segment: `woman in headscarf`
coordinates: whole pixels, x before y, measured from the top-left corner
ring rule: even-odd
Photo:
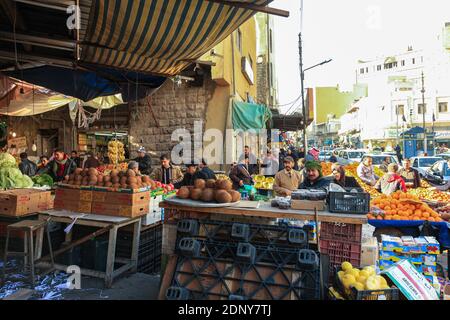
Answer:
[[[350,176],[346,176],[346,172],[344,167],[341,165],[336,163],[331,166],[331,167],[333,178],[332,182],[341,186],[341,187],[348,188],[361,188],[355,178]]]
[[[317,161],[307,161],[305,165],[306,175],[304,181],[300,184],[299,189],[315,189],[326,188],[330,185],[330,180],[324,177],[323,177],[321,164]]]

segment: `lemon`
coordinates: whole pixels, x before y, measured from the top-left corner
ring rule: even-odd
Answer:
[[[379,279],[378,279],[374,276],[369,276],[371,277],[367,278],[365,286],[366,290],[378,290],[380,287],[380,283]]]
[[[359,276],[361,276],[367,278],[371,275],[369,271],[366,269],[364,269],[360,271]]]
[[[379,275],[376,276],[377,280],[381,283],[379,284],[382,285],[387,286],[387,282],[385,278],[383,276]]]
[[[342,281],[344,288],[348,289],[350,286],[356,282],[356,280],[354,276],[350,274],[346,274],[342,277]]]
[[[342,270],[347,271],[353,269],[353,265],[352,267],[351,263],[346,261],[347,262],[343,262],[341,266]]]
[[[360,271],[357,269],[352,269],[348,270],[344,273],[349,274],[353,275],[356,279],[359,275]]]
[[[364,284],[363,284],[359,282],[354,282],[356,283],[352,284],[352,287],[356,288],[359,292],[360,291],[364,290],[365,287]]]
[[[345,274],[345,272],[343,271],[339,271],[338,273],[338,277],[341,281],[342,279],[342,278]]]
[[[361,272],[360,274],[356,279],[357,282],[363,284],[363,285],[365,284],[368,277],[366,277],[362,275],[361,276]]]
[[[369,274],[369,276],[375,275],[375,268],[372,266],[367,266],[366,268],[365,266],[363,270],[366,270]]]

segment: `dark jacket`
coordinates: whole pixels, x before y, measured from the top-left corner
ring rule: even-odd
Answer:
[[[149,175],[151,172],[151,158],[150,156],[146,154],[144,157],[138,157],[133,160],[139,163],[139,170],[142,174],[146,175]]]
[[[37,165],[33,162],[28,159],[24,159],[24,161],[23,159],[19,165],[19,168],[22,173],[23,174],[31,177],[37,174]]]
[[[197,174],[198,173],[191,174],[186,172],[183,177],[183,180],[175,185],[175,188],[179,189],[180,187],[185,186],[193,186],[196,179],[198,179]]]
[[[53,179],[55,182],[59,182],[65,179],[63,178],[73,173],[76,169],[77,168],[76,164],[72,159],[68,158],[64,168],[64,172],[62,176],[58,176],[56,171],[54,169],[56,160],[51,160],[45,167],[38,171],[38,175],[46,173],[50,175]]]
[[[311,182],[308,178],[309,177],[305,177],[304,181],[300,184],[299,189],[325,189],[329,186],[331,181],[328,179],[324,177],[322,177],[318,178],[315,182]]]
[[[93,157],[88,157],[84,164],[84,168],[88,168],[86,169],[92,168],[96,168],[100,166],[100,161]]]
[[[82,159],[79,157],[75,157],[77,158],[70,158],[76,163],[77,167],[78,168],[82,168]]]
[[[335,179],[332,180],[332,184],[333,183],[340,185],[341,187],[348,188],[361,188],[361,187],[355,178],[350,176],[346,176],[344,185],[340,184],[342,183],[340,182]]]
[[[238,190],[240,187],[239,182],[242,180],[245,185],[253,185],[253,180],[245,165],[241,164],[237,164],[239,165],[234,166],[229,175],[233,183],[233,189]]]
[[[205,180],[212,179],[216,180],[217,179],[213,170],[212,170],[208,167],[204,167],[196,173],[196,179],[203,179]]]

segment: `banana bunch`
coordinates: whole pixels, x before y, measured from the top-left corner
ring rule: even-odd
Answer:
[[[125,161],[125,157],[124,146],[122,142],[115,140],[113,140],[108,143],[108,156],[110,160],[111,163],[117,163]]]

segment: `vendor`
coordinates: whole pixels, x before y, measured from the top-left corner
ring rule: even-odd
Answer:
[[[201,163],[198,166],[199,170],[197,173],[198,178],[206,180],[212,179],[216,180],[216,177],[214,171],[209,168],[207,163],[205,159],[202,159]]]
[[[374,188],[386,195],[390,195],[395,192],[400,190],[407,192],[406,185],[403,179],[398,173],[398,169],[399,169],[397,164],[391,163],[388,167],[388,172],[375,184]]]
[[[138,157],[133,160],[139,163],[139,169],[141,173],[146,175],[150,174],[151,170],[151,157],[147,154],[145,149],[144,147],[140,147],[138,150]]]
[[[134,171],[136,175],[141,175],[140,171],[139,170],[139,163],[135,161],[130,161],[128,165],[128,169]]]
[[[379,167],[382,171],[387,173],[388,171],[388,166],[391,162],[391,158],[389,157],[385,157],[385,159],[384,159],[382,164]]]
[[[94,156],[93,152],[88,152],[87,154],[87,158],[84,163],[84,168],[87,169],[92,168],[96,168],[100,166],[100,161]]]
[[[357,168],[357,174],[360,179],[365,183],[371,186],[374,186],[379,178],[379,177],[375,175],[373,167],[373,161],[372,157],[366,157],[363,162],[360,163]]]
[[[186,164],[186,171],[184,174],[183,180],[179,183],[175,185],[175,188],[178,189],[183,186],[193,186],[194,184],[195,179],[199,178],[198,177],[197,165],[193,163],[188,163],[190,164]]]
[[[305,165],[306,175],[303,182],[299,187],[299,189],[317,189],[326,188],[330,185],[330,180],[324,177],[323,177],[321,164],[317,161],[307,161]]]
[[[21,161],[19,165],[19,168],[22,174],[26,175],[30,177],[31,177],[35,176],[38,170],[36,164],[28,159],[28,157],[27,153],[24,152],[20,154],[20,157]]]
[[[158,167],[153,170],[150,176],[152,180],[158,181],[164,184],[171,184],[175,185],[179,183],[183,180],[183,174],[180,167],[172,165],[170,159],[170,155],[166,154],[160,157],[161,166]]]
[[[60,149],[56,149],[53,155],[53,160],[49,161],[45,167],[38,171],[38,175],[46,173],[52,177],[55,182],[60,182],[66,178],[68,179],[70,174],[72,174],[77,168],[76,164],[64,151]]]
[[[407,159],[403,161],[403,168],[399,171],[399,175],[403,178],[407,187],[417,188],[420,187],[420,177],[418,171],[411,167],[411,160]]]
[[[333,178],[332,183],[338,184],[339,185],[344,188],[361,188],[355,178],[350,176],[346,176],[346,172],[344,167],[340,164],[334,163],[331,167]]]
[[[74,149],[71,153],[71,159],[76,163],[77,167],[78,168],[82,168],[82,160],[79,156],[78,152],[75,150]]]
[[[303,177],[301,173],[293,169],[295,161],[292,157],[288,156],[284,158],[284,169],[276,174],[273,186],[274,191],[277,196],[281,196],[283,197],[292,195],[292,191],[296,190],[303,181]]]
[[[244,158],[241,163],[235,165],[231,171],[229,176],[233,183],[233,190],[237,190],[245,185],[253,185],[253,180],[249,171],[249,164],[250,160],[248,155],[245,155]]]
[[[43,155],[40,158],[38,165],[38,170],[42,169],[43,168],[48,164],[49,160],[47,156]]]

